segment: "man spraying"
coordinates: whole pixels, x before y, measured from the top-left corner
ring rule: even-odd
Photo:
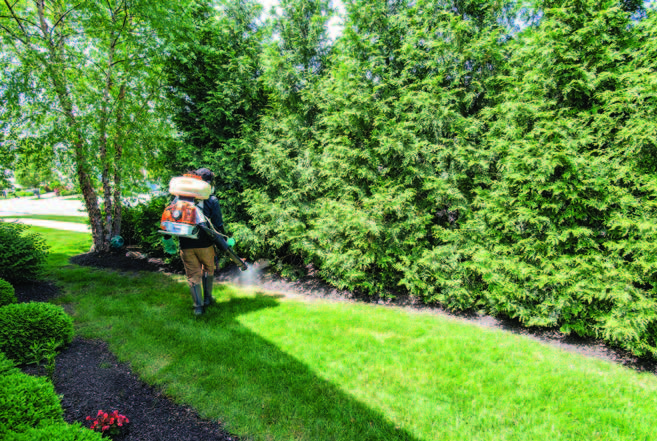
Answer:
[[[230,248],[235,243],[230,238],[227,243],[224,239],[225,235],[221,210],[218,199],[210,193],[214,175],[208,168],[200,168],[191,175],[181,178],[173,178],[170,187],[170,192],[178,197],[164,210],[161,225],[163,229],[165,250],[170,253],[175,253],[175,244],[170,235],[179,236],[180,251],[194,306],[194,315],[203,315],[205,308],[214,302],[212,294],[215,266],[215,245],[222,247],[243,271],[247,268],[242,260],[234,254]],[[198,178],[203,182],[195,182]]]

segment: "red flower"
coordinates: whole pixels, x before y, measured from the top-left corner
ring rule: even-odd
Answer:
[[[95,419],[89,416],[85,418],[92,421],[90,429],[103,432],[108,431],[112,432],[117,430],[130,421],[123,415],[119,414],[118,410],[109,413],[99,410],[97,417]]]

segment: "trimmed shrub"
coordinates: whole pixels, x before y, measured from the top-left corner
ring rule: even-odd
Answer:
[[[1,278],[15,285],[40,278],[47,255],[48,249],[44,238],[38,234],[26,232],[30,227],[24,224],[0,221],[0,278]]]
[[[38,425],[58,423],[63,422],[63,411],[58,397],[55,392],[53,384],[43,377],[35,377],[20,372],[0,377],[0,422],[0,439],[4,439],[8,432],[23,432]]]
[[[15,367],[15,363],[11,360],[2,352],[0,352],[0,376],[4,376],[19,372],[19,370]]]
[[[0,306],[4,306],[9,304],[16,303],[17,301],[14,288],[11,284],[4,279],[0,278]]]
[[[61,423],[46,425],[35,428],[30,428],[24,432],[16,433],[14,432],[7,434],[6,441],[49,441],[53,440],[62,441],[96,441],[103,440],[102,435],[98,432],[93,431],[77,423],[73,424]]]
[[[127,203],[123,206],[122,217],[122,224],[121,233],[126,245],[136,245],[140,247],[141,251],[152,257],[168,258],[172,262],[178,261],[181,258],[177,255],[172,256],[165,253],[162,243],[162,235],[157,232],[160,228],[160,224],[162,213],[172,198],[169,196],[156,196],[145,202],[138,203],[134,205]]]
[[[72,318],[66,314],[62,307],[48,303],[32,302],[8,305],[0,308],[0,351],[4,351],[8,357],[20,363],[29,363],[33,361],[30,351],[32,344],[48,344],[52,338],[57,342],[55,349],[71,342],[74,334]]]

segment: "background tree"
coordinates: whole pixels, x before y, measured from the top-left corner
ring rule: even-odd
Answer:
[[[55,175],[52,168],[54,163],[54,154],[52,148],[36,144],[33,139],[24,138],[17,141],[16,158],[13,168],[13,173],[18,184],[24,187],[33,188],[48,184],[54,179]]]
[[[14,167],[15,159],[15,151],[11,148],[10,144],[5,141],[5,134],[0,132],[0,190],[11,188],[11,183],[8,179],[12,177],[12,171]]]
[[[121,191],[125,187],[124,176],[134,176],[156,158],[159,144],[170,139],[171,131],[166,116],[159,112],[157,104],[161,98],[161,72],[164,40],[159,37],[153,24],[162,27],[172,27],[174,13],[164,6],[142,1],[129,2],[122,0],[75,3],[66,1],[49,2],[36,1],[3,1],[0,11],[1,44],[5,58],[12,62],[3,68],[3,86],[0,90],[3,103],[3,129],[36,133],[43,145],[62,145],[71,158],[90,221],[93,239],[93,251],[107,250],[110,238],[120,232]],[[102,212],[97,190],[101,186]],[[184,14],[176,13],[176,20],[182,21]]]
[[[247,217],[241,193],[260,180],[251,166],[250,155],[254,148],[259,116],[266,103],[266,96],[259,81],[262,71],[260,55],[262,51],[262,28],[258,21],[262,8],[256,0],[221,1],[220,3],[200,2],[192,9],[193,21],[188,25],[172,51],[167,63],[169,95],[175,108],[174,121],[181,132],[183,145],[167,151],[164,160],[171,174],[178,174],[204,166],[213,170],[217,176],[216,193],[222,202],[222,208],[228,225]]]
[[[299,264],[299,252],[290,249],[290,244],[295,243],[302,233],[309,206],[317,196],[316,185],[317,174],[314,167],[318,141],[317,137],[321,130],[317,125],[319,120],[319,82],[329,70],[332,45],[328,38],[327,23],[334,14],[327,1],[304,0],[283,0],[270,20],[272,37],[263,54],[263,72],[261,80],[268,97],[268,106],[260,121],[257,143],[252,155],[255,170],[263,178],[262,184],[245,194],[249,202],[249,212],[254,218],[255,232],[257,252],[272,258],[277,255],[287,257],[276,262],[283,265],[287,259]]]
[[[490,157],[495,158],[496,175],[490,186],[477,191],[476,212],[468,224],[474,249],[472,265],[487,284],[480,303],[493,312],[513,316],[530,326],[560,326],[563,331],[602,337],[637,353],[656,352],[654,338],[657,305],[654,291],[655,260],[644,251],[655,246],[655,123],[655,105],[649,85],[654,62],[646,58],[647,29],[654,25],[654,16],[639,25],[642,36],[637,40],[637,25],[616,1],[592,2],[585,0],[568,0],[545,7],[539,27],[524,30],[513,45],[508,73],[498,106],[486,112]]]

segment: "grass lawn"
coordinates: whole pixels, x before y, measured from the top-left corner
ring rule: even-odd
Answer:
[[[191,313],[191,300],[183,277],[151,273],[123,273],[85,268],[67,264],[66,257],[89,249],[89,234],[31,228],[44,234],[53,249],[48,272],[68,293],[57,301],[71,305],[79,335],[107,340],[112,350],[147,382],[159,385],[168,395],[195,408],[204,417],[222,421],[231,432],[253,440],[423,440],[651,440],[656,432],[657,376],[642,374],[606,362],[568,353],[521,336],[483,328],[444,317],[374,305],[291,300],[279,295],[245,290],[229,285],[217,285],[214,292],[218,302],[206,315],[196,319]]]

